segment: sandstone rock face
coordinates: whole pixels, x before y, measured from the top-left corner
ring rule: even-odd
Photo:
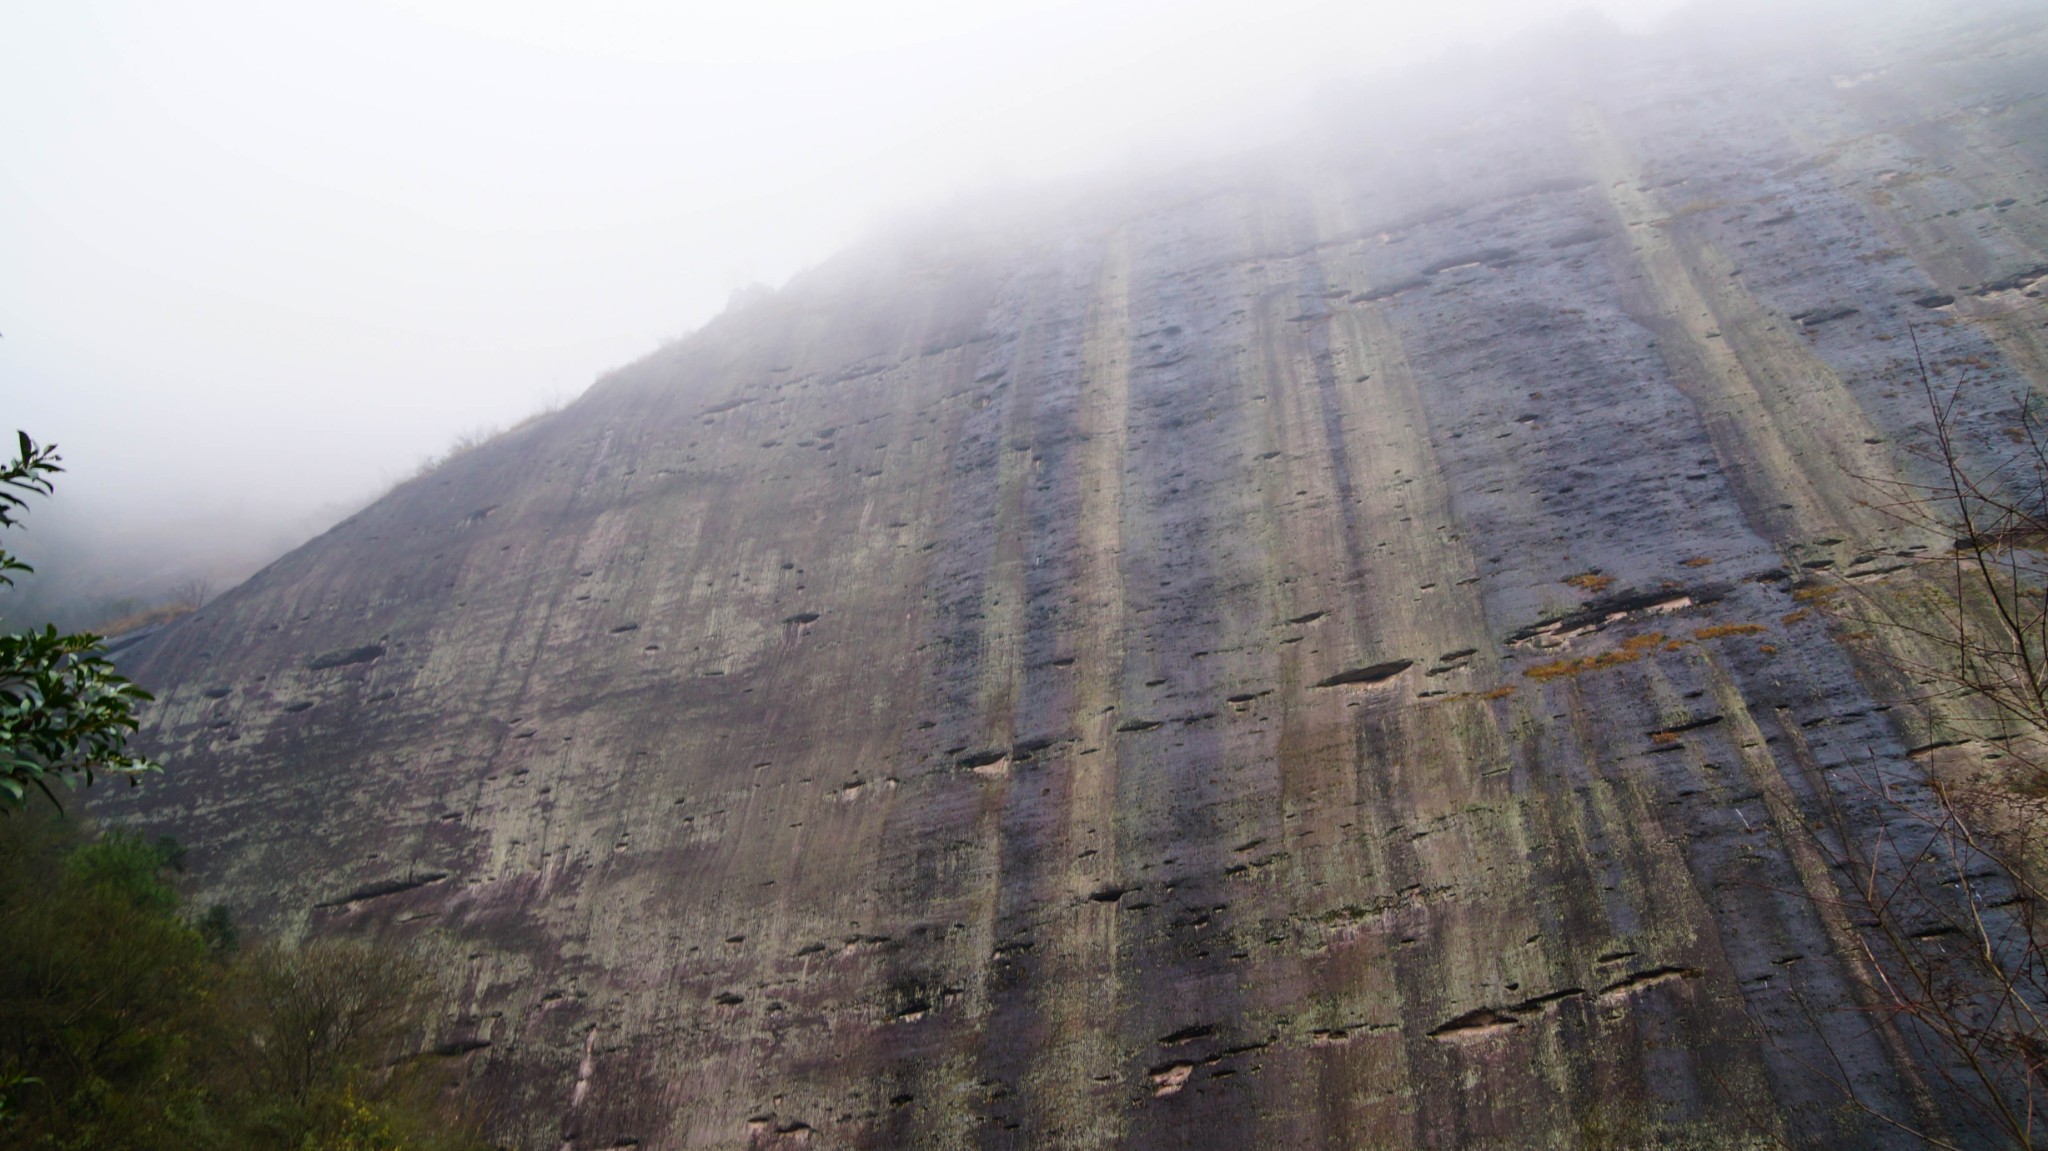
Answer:
[[[1888,11],[1831,48],[1764,48],[1706,23],[1662,42],[1584,46],[1562,64],[1497,73],[1425,115],[1381,92],[1300,141],[1243,163],[943,224],[867,246],[597,384],[582,400],[423,475],[122,658],[159,695],[146,740],[172,771],[99,809],[190,843],[198,896],[274,932],[380,932],[440,957],[453,995],[439,1049],[466,1067],[517,1147],[1215,1148],[1908,1145],[1901,1133],[1843,1107],[1819,1067],[1889,1114],[1938,1125],[1953,1109],[1867,1017],[1852,922],[1830,909],[1833,869],[1805,827],[1839,809],[1859,836],[1903,817],[1856,785],[1859,770],[1916,780],[1927,735],[1874,658],[1802,591],[1848,583],[1883,598],[1921,539],[1870,506],[1869,477],[1912,475],[1926,416],[1907,325],[1944,386],[1966,380],[1966,443],[1987,456],[2048,363],[2037,283],[2048,270],[2048,24],[2035,8]]]

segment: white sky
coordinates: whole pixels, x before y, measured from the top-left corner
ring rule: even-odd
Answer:
[[[893,213],[998,182],[1047,179],[1270,134],[1322,84],[1461,46],[1490,44],[1566,11],[1593,8],[1640,28],[1678,0],[1350,0],[1153,0],[583,1],[455,0],[0,1],[0,423],[61,444],[71,471],[39,516],[202,539],[238,524],[301,521],[313,507],[365,497],[472,427],[507,423],[706,321],[744,282],[780,283]]]

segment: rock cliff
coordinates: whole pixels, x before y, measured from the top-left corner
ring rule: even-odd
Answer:
[[[188,842],[198,895],[274,932],[379,932],[437,957],[453,993],[438,1057],[461,1061],[518,1147],[1220,1148],[1907,1145],[1900,1133],[1843,1107],[1822,1066],[1889,1113],[1943,1123],[1945,1100],[1868,1018],[1852,923],[1831,908],[1833,867],[1805,829],[1826,810],[1871,835],[1901,816],[1854,782],[1865,769],[1918,780],[1939,743],[1871,642],[1817,604],[1845,585],[1909,606],[1903,559],[1939,546],[1873,509],[1872,478],[1912,476],[1927,421],[1908,324],[1943,386],[1963,385],[1966,449],[1993,460],[2018,397],[2048,382],[2048,334],[2035,285],[2048,275],[2048,19],[2033,5],[1886,8],[1844,35],[1700,19],[1659,40],[1598,39],[1429,80],[1427,101],[1391,84],[1359,91],[1302,137],[1243,160],[962,213],[873,241],[600,382],[578,401],[418,477],[191,617],[123,651],[127,668],[158,693],[145,740],[171,771],[98,809]]]

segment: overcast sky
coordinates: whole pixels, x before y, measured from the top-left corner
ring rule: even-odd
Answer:
[[[1326,82],[1501,39],[1573,10],[1597,9],[1636,29],[1678,6],[1677,0],[1185,0],[733,0],[729,3],[476,0],[141,2],[0,0],[0,421],[62,445],[70,471],[45,518],[201,540],[239,524],[302,521],[312,510],[369,496],[468,429],[511,421],[708,320],[741,284],[779,284],[889,215],[994,184],[1051,179],[1272,134]]]

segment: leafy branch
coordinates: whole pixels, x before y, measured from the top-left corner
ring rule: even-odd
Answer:
[[[100,637],[89,633],[61,634],[53,626],[0,636],[0,811],[25,806],[31,787],[58,804],[50,783],[90,785],[99,774],[124,776],[133,781],[160,768],[127,752],[126,741],[137,729],[136,708],[153,697],[121,675],[106,658]],[[0,466],[0,529],[19,525],[29,498],[53,493],[52,475],[62,472],[55,445],[39,446],[24,432],[18,432],[18,456]],[[0,587],[13,585],[12,573],[31,573],[30,566],[0,547]]]
[[[24,432],[18,432],[18,457],[0,467],[0,529],[17,525],[26,510],[27,498],[33,495],[50,495],[54,489],[49,476],[63,471],[54,445],[39,446]],[[32,568],[0,548],[0,586],[13,586],[11,572],[30,573]]]

